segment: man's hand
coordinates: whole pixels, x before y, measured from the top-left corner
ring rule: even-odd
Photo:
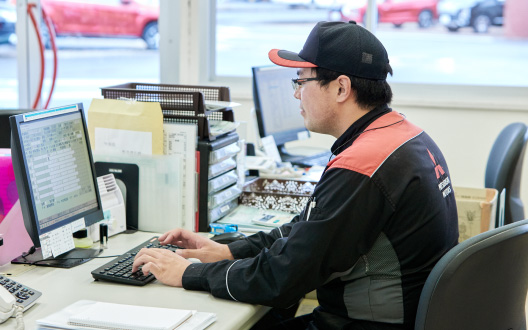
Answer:
[[[184,272],[191,262],[171,251],[163,249],[151,248],[143,248],[136,256],[133,265],[132,272],[137,271],[142,264],[142,271],[145,276],[151,273],[161,282],[167,285],[181,287],[182,285],[182,277]]]
[[[232,260],[234,259],[232,254],[227,245],[221,244],[213,241],[208,238],[184,229],[174,229],[160,236],[158,239],[162,245],[171,244],[185,248],[183,249],[179,249],[175,252],[184,258],[196,258],[203,262],[214,262],[227,259]]]

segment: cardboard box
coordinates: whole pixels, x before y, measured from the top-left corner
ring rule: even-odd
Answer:
[[[496,210],[498,202],[498,193],[497,189],[483,188],[454,187],[455,195],[457,206],[459,225],[459,243],[471,237],[495,227]]]

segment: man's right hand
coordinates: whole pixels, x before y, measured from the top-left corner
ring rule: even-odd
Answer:
[[[179,246],[185,248],[176,250],[177,254],[185,258],[195,258],[205,263],[210,262],[214,262],[227,259],[231,260],[235,259],[227,245],[218,243],[196,233],[183,229],[174,229],[163,234],[158,239],[162,245],[170,244]]]

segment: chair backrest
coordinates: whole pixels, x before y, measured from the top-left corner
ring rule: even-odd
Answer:
[[[446,253],[435,266],[427,279],[420,297],[415,326],[415,330],[466,330],[481,329],[526,330],[525,305],[528,287],[528,220],[523,220],[476,235],[462,242]]]
[[[506,187],[506,198],[504,220],[505,224],[524,219],[524,211],[523,204],[520,197],[520,180],[526,145],[528,139],[527,126],[523,123],[512,123],[505,127],[500,133],[494,143],[488,158],[485,175],[485,188],[496,188],[500,192]],[[499,217],[497,213],[496,218],[498,222]],[[499,212],[499,206],[496,211]]]

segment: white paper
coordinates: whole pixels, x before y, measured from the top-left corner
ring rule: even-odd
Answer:
[[[71,228],[72,232],[75,232],[82,229],[86,228],[85,222],[83,217],[71,223]]]
[[[211,110],[211,111],[224,109],[228,107],[232,108],[233,107],[240,106],[241,104],[239,103],[227,101],[219,101],[205,100],[205,106],[207,110]]]
[[[219,136],[230,132],[233,131],[238,128],[240,124],[239,122],[223,121],[213,120],[209,120],[210,126],[210,135],[215,136]]]
[[[52,245],[51,241],[50,236],[47,232],[46,234],[40,235],[39,238],[41,246],[41,251],[43,258],[44,259],[48,258],[52,256]]]
[[[178,155],[182,157],[182,169],[183,189],[181,190],[182,196],[182,207],[183,213],[182,218],[183,220],[182,227],[195,232],[195,214],[197,205],[196,198],[196,184],[195,180],[196,164],[197,126],[193,124],[173,123],[164,123],[164,155]]]
[[[267,156],[271,158],[275,161],[278,162],[282,162],[276,143],[273,136],[271,135],[261,138],[261,139],[263,146],[265,152]]]
[[[234,224],[238,226],[240,231],[252,232],[256,232],[260,231],[267,232],[271,230],[272,226],[264,226],[261,224],[256,224],[256,221],[268,215],[273,215],[285,222],[289,216],[290,222],[294,218],[295,214],[291,214],[287,212],[276,210],[266,210],[246,205],[238,205],[233,211],[221,219],[217,221],[217,223],[228,224]]]
[[[305,140],[309,138],[309,134],[308,131],[302,131],[297,133],[297,139],[300,140]]]
[[[141,155],[152,155],[152,132],[146,132],[107,128],[95,127],[95,149],[99,153],[113,154],[132,155],[136,156]]]
[[[56,229],[40,236],[41,249],[44,260],[52,255],[55,257],[71,250],[75,248],[72,229],[71,225],[66,225],[68,226],[63,226]]]

